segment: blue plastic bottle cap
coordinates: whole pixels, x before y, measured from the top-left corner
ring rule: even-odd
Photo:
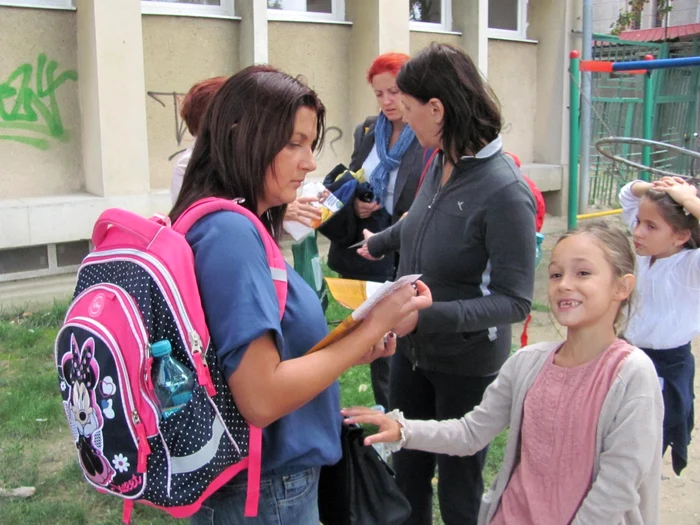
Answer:
[[[157,341],[151,345],[151,352],[153,356],[157,358],[162,357],[171,353],[172,349],[170,341],[166,339],[166,340]]]

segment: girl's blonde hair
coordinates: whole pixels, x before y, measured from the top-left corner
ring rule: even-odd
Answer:
[[[567,238],[582,234],[591,236],[600,247],[612,269],[615,277],[619,278],[628,274],[634,275],[636,270],[636,257],[628,237],[622,229],[602,221],[592,221],[584,223],[562,235],[556,244]],[[614,327],[616,332],[623,330],[630,316],[632,303],[632,293],[628,298],[622,301],[614,322]]]

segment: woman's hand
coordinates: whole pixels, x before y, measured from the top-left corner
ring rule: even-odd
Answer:
[[[419,319],[418,311],[414,311],[407,316],[395,326],[393,330],[398,337],[403,337],[415,331],[418,323],[418,317]]]
[[[432,297],[429,288],[421,281],[417,281],[413,284],[407,284],[392,293],[380,301],[369,313],[364,322],[373,323],[383,327],[385,331],[389,329],[393,331],[394,327],[402,326],[402,322],[408,317],[415,313],[417,318],[417,311],[428,307],[432,305]]]
[[[382,208],[380,204],[374,201],[368,203],[364,202],[357,198],[355,198],[353,203],[355,212],[357,216],[361,219],[365,219],[372,215],[376,211]]]
[[[318,202],[318,197],[298,197],[297,199],[288,205],[284,218],[285,221],[295,221],[310,226],[313,220],[321,221],[322,215],[321,210],[310,203]]]
[[[379,427],[378,433],[368,436],[364,440],[364,444],[368,446],[375,443],[395,442],[401,440],[401,424],[397,421],[387,416],[381,412],[364,407],[353,407],[341,410],[341,414],[348,418],[344,420],[344,424],[369,424]]]
[[[389,332],[368,351],[355,365],[359,365],[368,364],[379,358],[388,357],[394,354],[396,350],[396,334]]]
[[[357,249],[357,253],[364,258],[369,260],[374,261],[380,260],[384,256],[377,258],[373,257],[368,251],[367,242],[364,245]],[[364,228],[363,234],[365,241],[368,241],[370,237],[376,234]]]

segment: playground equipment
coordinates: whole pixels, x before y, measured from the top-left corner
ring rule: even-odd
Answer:
[[[619,210],[610,210],[578,215],[579,194],[579,175],[578,162],[580,138],[579,134],[580,84],[580,72],[614,73],[629,75],[644,74],[642,138],[610,136],[597,141],[595,145],[598,152],[618,164],[622,164],[640,171],[642,180],[649,180],[651,172],[657,175],[684,175],[652,166],[651,155],[654,148],[692,157],[693,161],[700,157],[700,153],[671,144],[652,140],[653,97],[654,91],[652,71],[658,69],[675,68],[691,66],[700,66],[700,56],[660,59],[656,59],[651,55],[645,56],[645,60],[640,60],[620,62],[596,60],[580,60],[578,51],[572,51],[570,55],[570,126],[568,228],[574,228],[577,220],[621,213]],[[611,153],[605,148],[620,144],[628,146],[642,146],[641,162],[635,162],[628,158]],[[604,123],[603,117],[593,108],[597,118]],[[584,100],[584,103],[591,104],[591,100]],[[691,172],[694,165],[691,161]]]

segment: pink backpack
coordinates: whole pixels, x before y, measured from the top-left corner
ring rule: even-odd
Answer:
[[[209,335],[197,285],[193,253],[184,236],[197,221],[209,213],[225,210],[242,214],[252,221],[263,240],[278,297],[281,317],[285,309],[287,290],[285,261],[277,245],[258,218],[236,202],[212,198],[196,202],[171,226],[168,217],[159,216],[148,219],[120,209],[105,210],[95,224],[92,240],[95,250],[81,263],[74,297],[55,342],[55,358],[63,404],[86,480],[98,490],[124,498],[123,520],[128,524],[134,501],[155,506],[180,519],[198,511],[203,501],[242,470],[248,468],[248,494],[244,516],[256,516],[260,489],[262,430],[248,424],[238,410],[220,367]],[[197,380],[189,403],[168,418],[160,419],[150,378],[151,358],[150,345],[165,338],[171,342],[173,357],[193,370]]]

